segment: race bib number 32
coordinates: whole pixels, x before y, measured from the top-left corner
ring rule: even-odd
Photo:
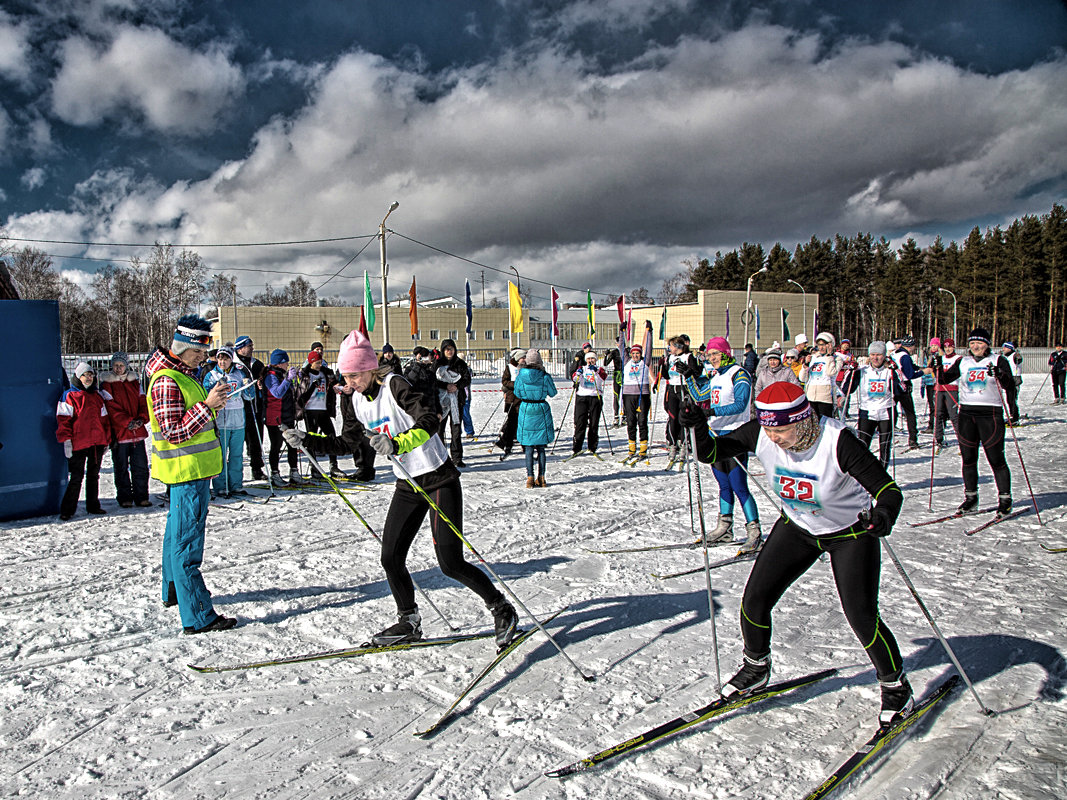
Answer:
[[[821,513],[821,504],[819,499],[818,480],[816,476],[792,471],[777,466],[774,477],[774,486],[777,493],[784,503],[793,510],[801,511],[815,515]]]

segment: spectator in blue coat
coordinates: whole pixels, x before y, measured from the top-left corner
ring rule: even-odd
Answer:
[[[545,445],[553,441],[555,431],[552,415],[547,398],[557,395],[554,379],[546,373],[540,354],[535,348],[527,352],[524,369],[519,370],[514,382],[514,395],[520,402],[516,440],[524,447],[527,473],[526,488],[546,487],[544,475],[546,463]],[[534,460],[536,456],[539,474],[534,478]]]

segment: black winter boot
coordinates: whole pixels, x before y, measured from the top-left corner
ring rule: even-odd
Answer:
[[[771,672],[771,661],[769,653],[757,658],[752,658],[746,652],[743,656],[743,666],[722,688],[721,693],[724,698],[730,698],[736,696],[744,696],[763,688],[768,685]]]
[[[957,514],[962,515],[972,513],[977,510],[979,501],[977,492],[965,492],[965,498],[964,500],[957,509]]]
[[[421,617],[417,610],[409,613],[398,613],[397,618],[397,623],[388,627],[371,637],[370,643],[375,646],[386,646],[403,643],[417,641],[422,638]]]
[[[487,606],[494,617],[495,637],[498,648],[503,648],[510,644],[516,634],[518,622],[518,616],[513,606],[506,599],[502,598],[495,603]]]
[[[1010,514],[1012,509],[1012,498],[1010,494],[998,494],[998,505],[996,515],[999,518]]]
[[[881,681],[881,711],[879,717],[880,724],[884,726],[894,723],[910,714],[914,706],[914,698],[912,688],[905,675],[901,673],[899,679],[894,681]]]

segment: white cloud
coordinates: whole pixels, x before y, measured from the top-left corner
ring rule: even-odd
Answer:
[[[62,45],[60,54],[61,66],[52,84],[52,106],[55,114],[72,125],[97,126],[107,119],[120,119],[131,111],[151,127],[163,132],[185,134],[204,133],[214,128],[221,113],[244,89],[244,77],[222,49],[214,45],[201,52],[192,50],[174,41],[158,30],[127,27],[119,28],[112,41],[102,50],[84,38],[70,38]]]
[[[20,183],[27,189],[31,191],[40,187],[45,183],[45,170],[40,167],[34,167],[25,171],[20,178]]]
[[[29,59],[30,51],[28,40],[29,30],[27,26],[14,23],[10,15],[0,9],[0,76],[22,83],[28,80],[31,72]]]
[[[429,78],[365,53],[346,54],[320,73],[307,105],[287,118],[276,118],[257,132],[246,158],[226,164],[202,181],[139,186],[123,173],[96,176],[77,207],[93,218],[94,238],[214,242],[295,239],[373,233],[393,198],[402,202],[389,225],[408,236],[495,266],[515,264],[525,276],[576,286],[592,283],[622,291],[642,284],[655,291],[662,279],[678,272],[681,253],[708,256],[746,241],[792,245],[809,237],[869,230],[877,234],[945,226],[947,221],[1044,209],[1063,196],[1031,188],[1067,173],[1066,58],[1003,75],[977,74],[891,43],[842,41],[829,53],[817,36],[757,23],[712,42],[689,38],[655,49],[614,75],[598,74],[588,63],[547,46],[542,51]],[[362,242],[306,249],[204,250],[214,270],[253,263],[269,268],[300,266],[326,276],[354,254]],[[405,286],[414,270],[429,286],[454,287],[479,270],[394,237],[390,243],[391,280]],[[86,104],[85,120],[116,99],[113,94]],[[349,271],[377,268],[374,246]],[[333,282],[326,293],[355,285]]]

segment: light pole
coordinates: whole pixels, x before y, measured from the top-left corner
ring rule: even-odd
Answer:
[[[382,280],[382,294],[383,302],[382,319],[383,345],[389,343],[388,322],[387,264],[386,255],[386,230],[385,223],[389,216],[399,205],[398,201],[394,201],[389,208],[379,227]]]
[[[946,289],[938,287],[938,291],[949,294],[952,298],[953,302],[953,341],[956,341],[957,327],[956,328],[957,318],[957,300],[954,293]]]
[[[802,332],[806,332],[806,292],[803,286],[794,280],[787,278],[787,282],[797,286],[802,291],[803,299],[803,309]]]
[[[768,272],[768,267],[764,265],[761,269],[754,273],[748,278],[746,294],[746,308],[744,316],[745,333],[744,334],[744,343],[747,344],[749,340],[748,335],[749,325],[752,318],[751,300],[752,283],[757,274]]]

